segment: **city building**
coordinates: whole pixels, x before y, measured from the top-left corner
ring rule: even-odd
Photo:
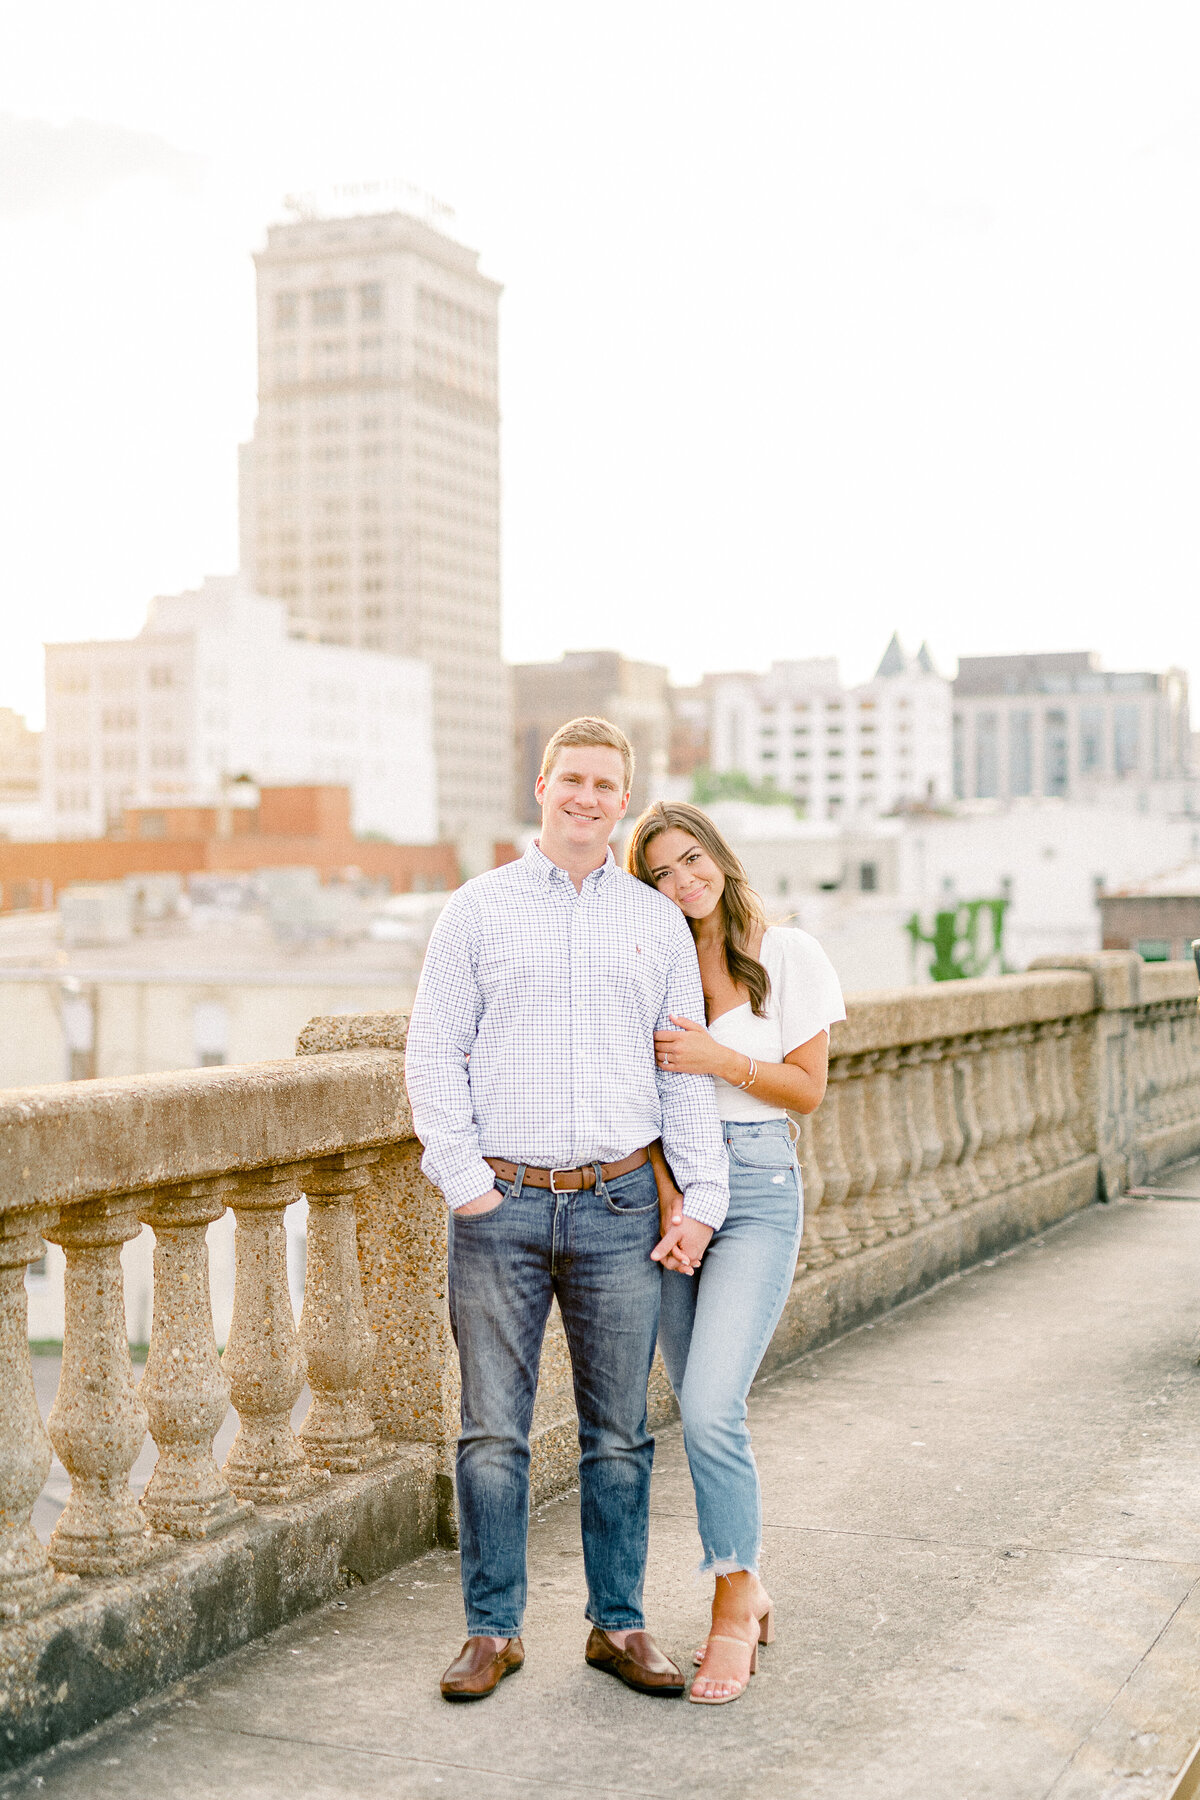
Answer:
[[[23,716],[8,707],[0,707],[0,838],[44,836],[45,829],[41,789],[41,734],[29,728]]]
[[[102,883],[155,877],[297,869],[313,870],[321,881],[342,877],[347,871],[382,882],[392,892],[443,890],[458,885],[458,859],[452,844],[396,844],[377,835],[359,836],[353,830],[349,788],[334,786],[262,787],[241,781],[230,784],[221,802],[210,806],[160,804],[126,809],[114,830],[104,837],[32,842],[0,841],[0,911],[52,908],[63,890],[80,883]]]
[[[1098,899],[1104,949],[1134,950],[1148,961],[1178,960],[1192,957],[1192,944],[1200,940],[1200,862],[1193,861],[1171,871],[1113,893],[1101,893]]]
[[[910,658],[894,636],[873,679],[859,687],[843,687],[835,659],[777,662],[766,674],[711,677],[710,754],[714,773],[741,773],[757,786],[773,788],[790,797],[810,820],[849,820],[886,814],[911,806],[937,806],[949,802],[951,791],[950,683],[937,672],[926,646]]]
[[[479,271],[477,254],[420,218],[394,212],[352,217],[305,217],[272,226],[257,258],[259,409],[252,442],[240,459],[243,564],[259,589],[285,599],[293,618],[322,642],[421,659],[432,668],[439,832],[458,841],[469,866],[486,866],[510,819],[512,749],[509,677],[500,650],[498,377],[497,318],[500,285]]]
[[[0,802],[37,802],[40,786],[40,734],[27,726],[25,719],[11,708],[0,706]]]
[[[152,601],[147,624],[134,639],[47,645],[43,808],[56,837],[97,837],[118,827],[127,808],[220,804],[232,780],[244,775],[261,784],[336,784],[350,788],[352,829],[408,844],[429,844],[438,838],[430,670],[418,659],[309,641],[290,631],[285,603],[250,593],[241,577],[211,578],[197,591]]]
[[[614,651],[569,652],[556,662],[516,665],[513,670],[516,781],[513,804],[517,820],[528,826],[541,821],[533,791],[545,744],[558,727],[575,716],[601,716],[618,725],[629,738],[635,752],[635,777],[628,817],[633,818],[658,793],[669,766],[673,719],[667,668],[630,660]]]
[[[1037,796],[1062,799],[1111,798],[1115,790],[1137,791],[1145,804],[1151,784],[1186,783],[1192,774],[1187,676],[1177,668],[1162,673],[1102,671],[1095,652],[1071,652],[961,658],[953,689],[954,792],[958,799],[1013,799]]]

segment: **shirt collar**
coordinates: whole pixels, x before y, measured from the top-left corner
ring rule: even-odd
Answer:
[[[531,841],[524,854],[523,860],[529,872],[546,886],[557,877],[570,881],[568,874],[543,853],[536,841]],[[616,871],[618,865],[610,845],[604,863],[585,878],[584,886],[598,885]]]

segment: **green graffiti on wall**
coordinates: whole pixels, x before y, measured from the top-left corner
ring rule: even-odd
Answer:
[[[919,914],[913,914],[906,926],[915,948],[923,944],[930,946],[934,952],[929,966],[930,977],[938,982],[1007,972],[1003,949],[1004,922],[1009,900],[999,898],[971,900],[935,913],[932,931],[923,931]]]

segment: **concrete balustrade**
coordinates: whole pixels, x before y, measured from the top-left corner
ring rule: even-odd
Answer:
[[[0,1093],[0,1694],[0,1767],[92,1721],[353,1582],[368,1580],[453,1530],[452,1473],[458,1378],[446,1307],[444,1202],[422,1177],[403,1085],[404,1019],[393,1014],[314,1020],[289,1061]],[[816,1116],[796,1121],[807,1214],[796,1281],[765,1365],[770,1368],[1098,1198],[1112,1198],[1154,1170],[1200,1149],[1200,1035],[1193,970],[1111,952],[1016,976],[857,996],[833,1036],[828,1096]],[[46,1430],[37,1411],[27,1344],[23,1273],[48,1237],[67,1255],[62,1377]],[[573,1479],[577,1443],[568,1357],[556,1315],[547,1337],[534,1420],[533,1480],[539,1498]],[[153,1329],[146,1371],[136,1383],[125,1335],[120,1249],[145,1223],[155,1232]],[[236,1218],[234,1318],[223,1356],[214,1341],[205,1232],[229,1207]],[[306,1288],[299,1328],[288,1289],[283,1213],[303,1192],[309,1201]],[[29,1522],[49,1468],[52,1441],[71,1479],[70,1496],[46,1548]],[[140,1499],[129,1482],[148,1429],[159,1454]],[[239,1428],[222,1471],[212,1447],[231,1399]],[[651,1382],[652,1416],[670,1416],[670,1392],[659,1368]],[[313,1401],[298,1433],[292,1416],[307,1377]]]

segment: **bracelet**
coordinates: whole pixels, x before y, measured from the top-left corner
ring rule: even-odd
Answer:
[[[757,1079],[758,1071],[758,1066],[754,1058],[746,1053],[748,1057],[749,1068],[746,1077],[742,1082],[735,1085],[738,1090],[743,1090],[752,1086]]]

